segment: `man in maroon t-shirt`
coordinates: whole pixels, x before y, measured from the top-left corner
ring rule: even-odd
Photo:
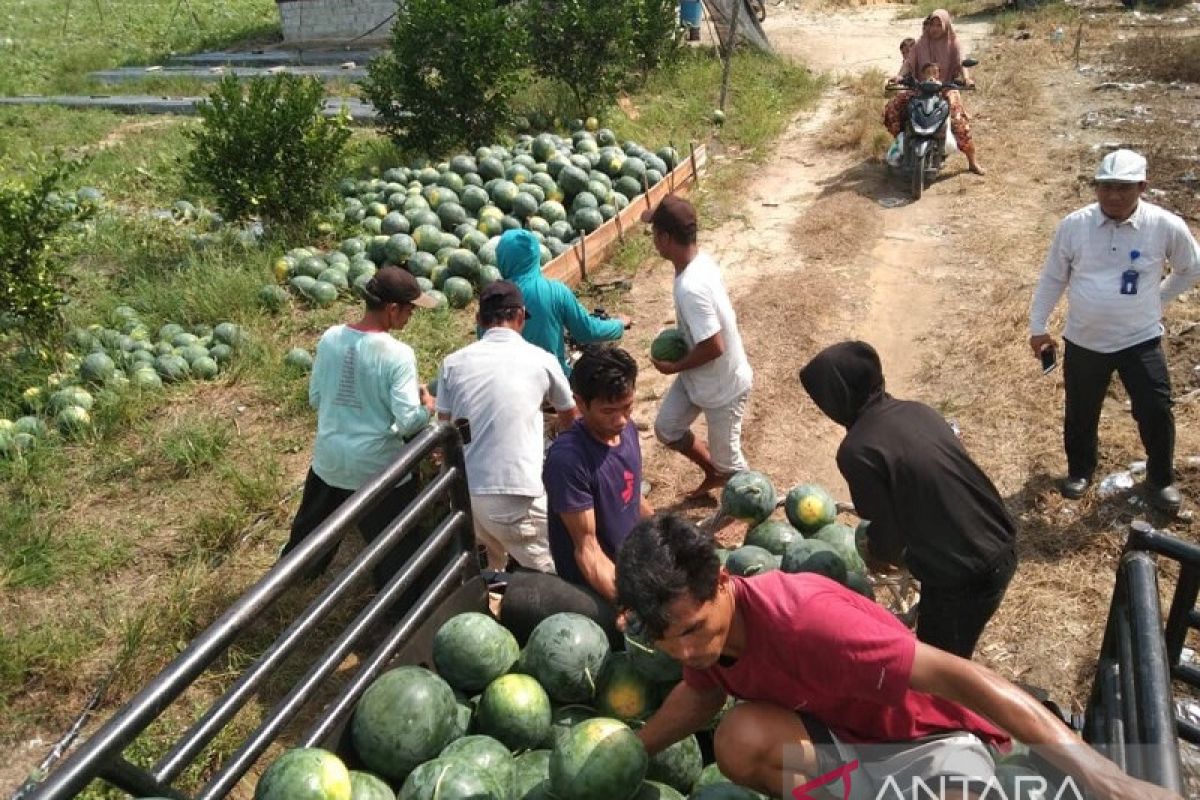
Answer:
[[[1164,800],[1178,795],[1132,778],[1084,743],[1035,699],[983,666],[921,643],[883,607],[820,575],[771,572],[748,579],[730,575],[718,562],[713,538],[679,516],[661,515],[637,524],[618,555],[616,579],[620,606],[637,616],[657,647],[684,664],[684,678],[638,733],[651,755],[709,724],[730,695],[742,701],[724,715],[714,737],[720,771],[736,783],[777,798],[838,770],[853,769],[854,796],[875,797],[889,785],[910,786],[914,780],[950,789],[945,797],[962,797],[964,786],[988,787],[995,766],[989,746],[1007,747],[1010,734],[1099,798]]]

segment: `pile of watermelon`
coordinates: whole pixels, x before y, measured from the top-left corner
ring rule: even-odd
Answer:
[[[651,714],[682,674],[680,665],[642,639],[635,620],[626,632],[626,649],[612,652],[606,634],[596,623],[580,615],[561,612],[539,623],[522,650],[510,632],[485,613],[467,612],[449,619],[436,634],[432,651],[435,671],[418,666],[400,666],[381,675],[363,694],[349,726],[354,753],[346,760],[362,769],[351,769],[334,754],[315,748],[290,749],[271,764],[257,783],[255,800],[635,800],[761,800],[758,794],[728,781],[714,764],[704,765],[699,740],[693,735],[650,759],[632,729]]]
[[[0,457],[17,455],[29,451],[54,428],[64,436],[81,436],[92,429],[91,412],[98,402],[112,402],[129,391],[157,391],[165,384],[190,379],[214,380],[231,362],[239,348],[248,340],[243,328],[229,321],[213,326],[193,326],[190,330],[172,322],[162,325],[154,335],[132,307],[119,305],[111,314],[109,328],[98,324],[70,330],[65,338],[70,349],[63,358],[63,370],[49,376],[45,385],[28,387],[22,394],[22,404],[28,415],[15,420],[0,419]]]
[[[336,212],[343,224],[359,229],[330,252],[312,248],[295,248],[273,263],[274,278],[312,306],[324,307],[349,294],[386,263],[406,267],[449,308],[464,308],[485,285],[501,277],[494,258],[498,237],[508,229],[526,228],[540,243],[542,265],[566,251],[579,237],[595,230],[676,167],[680,155],[670,146],[653,153],[632,140],[620,142],[612,131],[579,129],[568,138],[549,133],[520,136],[512,146],[493,145],[457,155],[437,165],[421,164],[389,168],[378,179],[342,181],[343,207]],[[282,298],[266,287],[259,298],[268,309],[278,308]]]
[[[874,593],[863,556],[868,521],[861,521],[854,529],[837,521],[837,506],[829,492],[816,484],[801,484],[788,491],[782,503],[787,521],[772,518],[778,504],[776,491],[769,478],[761,473],[747,470],[733,476],[722,491],[721,508],[726,515],[748,522],[751,526],[740,548],[718,553],[731,573],[749,576],[776,569],[791,573],[816,572],[839,582],[873,600]]]

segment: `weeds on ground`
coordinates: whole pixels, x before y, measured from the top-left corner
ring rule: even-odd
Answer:
[[[1122,61],[1131,67],[1141,76],[1164,83],[1179,82],[1200,83],[1200,36],[1174,37],[1157,35],[1148,37],[1140,37],[1117,43],[1117,52]]]
[[[848,79],[843,87],[846,95],[836,110],[834,119],[822,135],[821,143],[826,147],[852,151],[865,158],[877,159],[883,156],[892,140],[882,121],[883,110],[891,95],[883,89],[887,76],[880,69],[872,69]]]

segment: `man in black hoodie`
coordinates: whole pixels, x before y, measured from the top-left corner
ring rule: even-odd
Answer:
[[[849,340],[827,348],[814,357],[799,373],[800,382],[819,408],[848,431],[837,452],[837,464],[849,487],[856,512],[871,523],[867,530],[869,556],[872,561],[905,566],[921,583],[917,636],[923,642],[969,659],[984,627],[999,606],[1016,566],[1015,527],[994,485],[967,453],[941,414],[920,402],[897,400],[887,394],[879,356],[870,344]]]

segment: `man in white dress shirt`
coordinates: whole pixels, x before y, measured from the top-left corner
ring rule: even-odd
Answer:
[[[1175,431],[1168,364],[1161,343],[1163,306],[1200,280],[1200,248],[1182,218],[1142,199],[1147,183],[1145,158],[1131,150],[1117,150],[1104,157],[1094,178],[1097,202],[1068,215],[1059,225],[1035,291],[1030,314],[1030,345],[1035,355],[1056,346],[1046,327],[1051,313],[1065,290],[1068,297],[1063,362],[1066,402],[1063,436],[1069,471],[1062,485],[1063,496],[1075,500],[1089,488],[1098,462],[1098,427],[1102,404],[1114,370],[1126,387],[1147,457],[1146,498],[1154,507],[1167,512],[1177,511],[1183,499],[1174,485],[1173,460]],[[1164,278],[1164,266],[1170,263],[1170,274]]]

